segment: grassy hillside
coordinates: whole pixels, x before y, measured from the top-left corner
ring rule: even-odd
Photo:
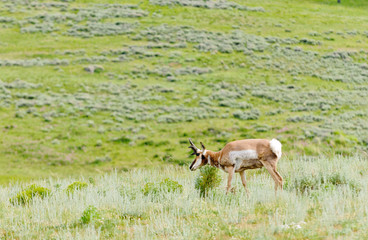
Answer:
[[[195,174],[182,167],[166,167],[162,169],[140,169],[122,173],[108,174],[87,179],[49,179],[35,182],[34,192],[45,193],[49,190],[49,194],[43,198],[35,197],[22,204],[19,193],[28,188],[29,184],[12,184],[6,187],[0,187],[0,237],[6,239],[231,239],[366,239],[368,230],[367,216],[368,212],[367,206],[368,196],[367,160],[359,157],[317,158],[306,158],[297,158],[292,161],[281,161],[279,169],[285,180],[284,191],[275,196],[272,178],[264,169],[249,171],[248,182],[250,194],[246,195],[238,175],[234,179],[236,194],[225,195],[225,180],[221,183],[221,187],[210,192],[206,198],[202,198],[194,188]]]
[[[87,176],[113,169],[120,171],[136,167],[149,167],[165,164],[182,165],[188,163],[187,137],[202,141],[210,149],[217,150],[231,140],[246,138],[279,138],[286,156],[361,153],[367,150],[368,138],[367,108],[368,82],[368,56],[367,1],[344,1],[340,5],[332,1],[289,1],[285,0],[265,1],[239,1],[225,2],[199,1],[200,5],[193,5],[193,1],[153,0],[103,1],[90,1],[78,0],[50,1],[0,0],[0,102],[1,132],[0,145],[0,183],[18,179],[85,174]]]

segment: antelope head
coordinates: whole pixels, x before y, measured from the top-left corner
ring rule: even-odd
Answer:
[[[191,148],[193,151],[194,152],[190,155],[194,155],[196,156],[190,167],[189,167],[191,171],[194,171],[203,166],[207,164],[207,160],[205,157],[206,149],[202,142],[200,142],[202,147],[202,150],[196,147],[193,143],[191,139],[189,138],[190,145],[189,148]]]

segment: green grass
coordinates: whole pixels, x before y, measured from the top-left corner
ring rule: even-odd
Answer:
[[[209,190],[206,197],[201,197],[199,190],[194,188],[199,172],[190,172],[187,168],[167,166],[162,168],[132,170],[127,172],[114,172],[88,179],[80,178],[57,179],[53,178],[36,181],[37,185],[51,189],[51,193],[42,199],[36,196],[26,205],[14,205],[9,202],[25,185],[20,183],[14,183],[0,188],[0,238],[21,239],[77,238],[90,239],[160,239],[164,238],[195,239],[225,239],[229,238],[242,239],[334,239],[338,238],[349,239],[365,239],[368,228],[366,203],[368,199],[366,157],[320,157],[283,158],[280,160],[278,168],[285,181],[284,191],[275,194],[273,180],[265,169],[247,171],[247,183],[249,190],[249,195],[245,192],[238,174],[232,179],[236,194],[225,195],[226,175],[221,171],[222,180],[219,187]],[[75,189],[71,195],[66,190],[74,181],[91,182],[87,188]]]
[[[240,4],[253,7],[262,6],[266,12],[210,9],[176,6],[157,6],[145,1],[129,0],[126,4],[138,4],[138,8],[149,13],[145,18],[106,18],[100,22],[140,22],[133,34],[82,38],[63,35],[69,27],[65,21],[54,24],[61,29],[53,33],[21,34],[19,24],[0,24],[0,60],[65,59],[71,64],[59,66],[0,66],[0,79],[4,84],[11,83],[18,79],[31,83],[40,83],[41,87],[34,89],[8,89],[11,105],[5,104],[0,92],[0,113],[2,134],[0,140],[0,184],[16,180],[27,181],[40,178],[83,175],[87,177],[114,169],[123,170],[144,167],[148,168],[170,164],[184,165],[193,160],[187,156],[187,137],[204,142],[209,149],[218,150],[228,141],[245,138],[279,138],[283,144],[284,154],[291,157],[300,155],[339,154],[349,155],[366,151],[367,127],[364,123],[368,105],[362,101],[366,93],[364,89],[351,95],[347,94],[354,89],[367,86],[367,81],[352,84],[347,77],[343,82],[327,81],[302,72],[294,76],[286,69],[298,63],[290,59],[285,64],[285,70],[267,67],[267,58],[275,52],[275,47],[248,56],[241,52],[223,53],[199,52],[194,48],[198,43],[188,42],[186,48],[148,49],[144,51],[159,53],[161,57],[143,57],[131,54],[128,61],[113,62],[114,55],[104,55],[109,61],[96,63],[77,63],[78,59],[99,56],[106,51],[146,45],[150,42],[144,37],[139,40],[132,40],[143,29],[164,24],[172,27],[186,25],[196,29],[229,34],[233,29],[261,37],[293,38],[298,39],[306,38],[318,41],[323,45],[280,44],[281,47],[297,47],[324,55],[337,51],[359,51],[368,47],[365,25],[367,6],[366,1],[343,1],[340,5],[333,1],[291,1],[287,0],[267,1],[233,1]],[[139,103],[132,111],[131,115],[137,114],[143,108],[170,107],[208,109],[216,111],[214,116],[203,119],[197,116],[191,119],[174,123],[161,123],[157,121],[161,114],[184,118],[187,113],[160,109],[143,111],[142,116],[150,112],[156,115],[153,119],[146,121],[129,118],[126,113],[118,117],[124,121],[117,122],[113,111],[97,111],[92,113],[86,107],[106,97],[106,104],[116,101],[116,94],[102,90],[100,84],[106,84],[115,90],[117,86],[134,85],[128,92],[120,92],[120,97],[129,96],[134,104]],[[281,86],[284,90],[273,91],[274,96],[288,94],[285,89],[290,85],[295,86],[296,90],[293,96],[297,97],[306,92],[316,93],[326,91],[336,97],[342,96],[343,103],[336,102],[328,111],[317,110],[294,112],[293,108],[302,104],[291,101],[279,101],[255,96],[252,92]],[[251,104],[253,108],[261,113],[257,120],[241,120],[233,117],[233,112],[252,110],[219,106],[219,101],[211,98],[221,85],[233,84],[230,91],[250,87],[235,102]],[[159,74],[136,73],[141,67],[151,71],[165,67],[175,70],[188,67],[211,68],[211,73],[200,75],[177,75],[174,83]],[[24,12],[9,12],[5,3],[0,2],[0,15],[20,20],[43,13],[65,14],[57,9],[29,9],[20,4],[14,8]],[[31,108],[16,108],[16,102],[23,99],[20,94],[45,95],[49,97],[58,96],[51,105]],[[94,102],[59,106],[58,103],[79,93],[95,97]],[[288,118],[304,115],[323,116],[323,122],[287,122]],[[73,7],[86,8],[102,1],[77,1],[69,2],[69,13],[74,13]],[[66,113],[71,109],[75,114],[52,118],[51,122],[45,120],[42,115],[52,113]],[[367,63],[367,53],[362,52],[352,56],[352,63]],[[92,74],[83,70],[87,65],[103,65],[104,71]],[[85,50],[85,55],[62,55],[65,50]],[[350,114],[360,110],[364,115],[343,119],[338,114]],[[138,101],[137,97],[152,95],[161,98]],[[175,91],[161,92],[152,89],[152,85]],[[25,111],[36,111],[40,116],[26,115]],[[281,108],[282,112],[272,115],[266,113]],[[324,136],[318,128],[330,132]],[[355,35],[346,33],[354,30],[360,32]],[[104,1],[104,3],[121,3],[121,1]],[[109,77],[108,73],[125,78]],[[305,102],[316,100],[312,95]],[[311,36],[310,32],[318,32],[318,36]],[[347,100],[355,96],[352,104]],[[114,141],[114,139],[126,139],[126,141]],[[207,98],[207,104],[200,103]],[[25,115],[21,119],[14,116]],[[322,99],[323,93],[317,96]]]

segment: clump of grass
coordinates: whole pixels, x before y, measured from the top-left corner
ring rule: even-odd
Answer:
[[[68,194],[70,194],[74,192],[76,190],[80,190],[85,188],[89,185],[85,182],[76,181],[69,185],[68,186],[66,190]]]
[[[100,214],[98,210],[95,206],[90,205],[90,206],[87,207],[82,214],[81,219],[80,217],[80,222],[83,224],[88,224],[97,220],[100,220],[101,218]]]
[[[199,189],[200,194],[202,197],[207,195],[210,189],[214,189],[214,188],[218,187],[221,181],[221,177],[219,173],[218,169],[209,166],[205,166],[200,169],[200,173],[199,174],[195,180],[195,187],[198,191]]]
[[[155,194],[159,193],[160,191],[169,192],[180,192],[180,194],[183,190],[183,186],[176,181],[175,181],[168,178],[165,179],[159,183],[155,183],[149,182],[145,184],[142,190],[142,191],[144,195]]]
[[[34,197],[39,197],[42,199],[49,195],[51,192],[52,191],[48,189],[34,184],[27,187],[27,188],[20,192],[15,196],[14,197],[9,199],[9,201],[13,204],[26,204],[30,202]]]

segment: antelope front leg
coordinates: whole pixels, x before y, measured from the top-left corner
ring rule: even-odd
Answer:
[[[228,178],[227,187],[226,194],[228,194],[228,192],[229,192],[231,188],[231,184],[232,180],[235,170],[234,166],[230,166],[232,167],[227,167],[227,172],[229,173]]]

